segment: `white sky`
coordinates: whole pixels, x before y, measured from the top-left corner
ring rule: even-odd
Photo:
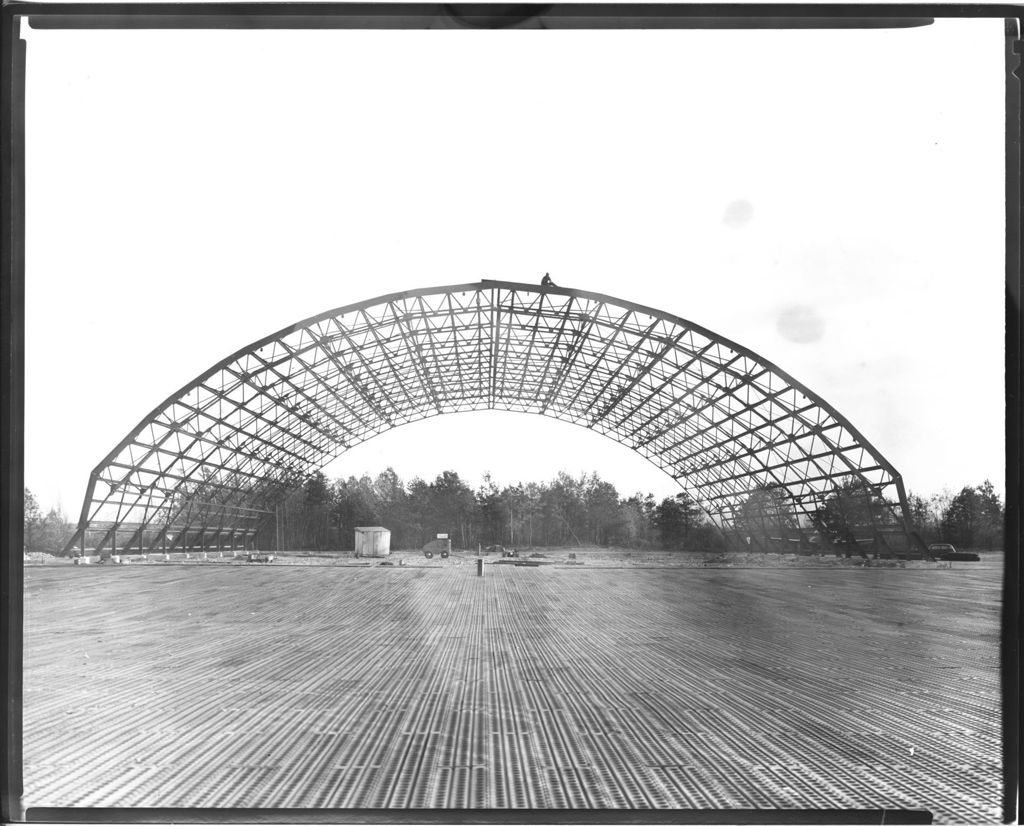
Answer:
[[[897,467],[911,489],[922,493],[1004,478],[1003,361],[1003,22],[995,19],[880,31],[483,32],[27,32],[27,182],[26,482],[46,507],[59,502],[76,517],[90,470],[152,407],[217,361],[259,337],[323,310],[402,289],[492,278],[536,283],[547,270],[558,284],[611,294],[687,318],[760,353],[834,405]],[[525,414],[480,413],[446,416],[398,429],[356,448],[326,469],[334,477],[393,467],[406,479],[456,468],[475,486],[486,469],[500,482],[550,479],[559,470],[596,470],[626,495],[639,489],[663,496],[677,491],[672,480],[625,447],[577,427]]]

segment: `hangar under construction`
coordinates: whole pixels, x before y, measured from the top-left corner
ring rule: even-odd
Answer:
[[[928,550],[910,528],[903,480],[890,463],[834,408],[779,368],[745,348],[677,316],[612,297],[555,286],[485,281],[390,294],[335,309],[289,326],[235,352],[160,403],[92,471],[77,530],[67,547],[87,554],[252,548],[260,531],[274,525],[277,506],[311,474],[352,447],[393,428],[437,415],[493,409],[545,415],[585,427],[622,443],[672,476],[736,545],[758,550],[829,549],[863,554]]]

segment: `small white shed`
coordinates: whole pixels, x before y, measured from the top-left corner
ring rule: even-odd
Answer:
[[[372,526],[368,527],[355,527],[355,554],[359,557],[386,557],[390,555],[390,530],[380,526]]]

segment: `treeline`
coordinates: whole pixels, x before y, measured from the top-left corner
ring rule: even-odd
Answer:
[[[711,550],[724,547],[723,537],[691,499],[682,494],[658,502],[653,495],[638,494],[623,499],[614,486],[594,473],[574,477],[563,472],[549,483],[522,483],[500,487],[487,477],[475,491],[454,471],[445,471],[429,482],[416,478],[405,484],[390,467],[374,478],[367,475],[331,481],[318,472],[309,478],[302,489],[289,498],[279,511],[282,548],[318,550],[354,550],[354,528],[364,526],[380,526],[390,529],[392,549],[418,549],[441,534],[448,534],[454,547],[466,549],[492,545],[535,547],[574,545],[620,546],[682,550]],[[278,537],[272,524],[257,540],[262,547],[274,547]]]
[[[951,543],[958,547],[986,550],[1002,549],[1004,540],[1004,507],[991,482],[986,479],[981,485],[964,487],[955,494],[948,490],[927,499],[912,492],[908,493],[908,502],[911,522],[927,542],[939,541]]]
[[[907,494],[909,524],[926,543],[947,542],[964,549],[983,550],[1003,550],[1004,507],[991,482],[987,480],[976,486],[965,486],[955,494],[948,490],[927,499],[913,492]],[[854,543],[856,533],[871,525],[898,526],[897,510],[877,492],[859,480],[852,479],[841,484],[828,495],[803,528],[812,527],[833,543],[849,546]],[[750,493],[738,510],[734,526],[739,534],[782,534],[780,527],[788,522],[786,494],[780,488],[761,488]]]
[[[376,476],[330,480],[317,471],[278,510],[279,525],[270,520],[258,538],[260,548],[276,548],[279,529],[283,549],[353,550],[355,527],[380,525],[391,530],[391,546],[396,549],[418,549],[441,533],[448,533],[455,547],[467,549],[490,545],[521,547],[589,545],[692,551],[715,551],[725,549],[725,539],[693,501],[683,493],[657,501],[651,493],[622,497],[613,485],[593,473],[574,477],[564,472],[548,483],[521,483],[499,487],[487,476],[475,491],[454,471],[445,471],[429,482],[416,478],[405,484],[391,467]],[[990,481],[926,498],[914,493],[908,494],[910,522],[926,542],[948,541],[960,548],[991,550],[1003,548],[1004,508]],[[25,488],[24,551],[60,554],[75,530],[59,507],[41,510],[34,495]],[[830,498],[815,517],[816,526],[840,538],[846,521],[870,522],[870,514],[855,512],[865,507],[863,496],[839,493]],[[753,534],[783,514],[779,491],[754,491],[738,513],[736,529]]]
[[[74,526],[68,521],[60,506],[52,507],[44,514],[39,507],[37,499],[29,489],[24,488],[24,553],[45,553],[56,555],[62,553],[64,547],[74,533]]]

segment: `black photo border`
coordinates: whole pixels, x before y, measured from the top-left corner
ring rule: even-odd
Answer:
[[[25,274],[24,266],[25,192],[24,140],[26,43],[20,36],[23,26],[56,29],[424,29],[428,28],[669,29],[871,29],[927,25],[940,18],[1003,18],[1005,29],[1005,219],[1006,512],[1001,640],[1003,756],[1003,823],[1017,821],[1019,758],[1020,575],[1021,369],[1021,123],[1024,41],[1020,40],[1024,5],[860,4],[801,4],[555,3],[551,4],[314,3],[46,3],[5,1],[0,9],[0,254],[0,465],[0,638],[2,642],[0,816],[4,822],[217,823],[913,823],[930,822],[930,812],[867,810],[534,811],[187,809],[22,809],[22,680]]]

